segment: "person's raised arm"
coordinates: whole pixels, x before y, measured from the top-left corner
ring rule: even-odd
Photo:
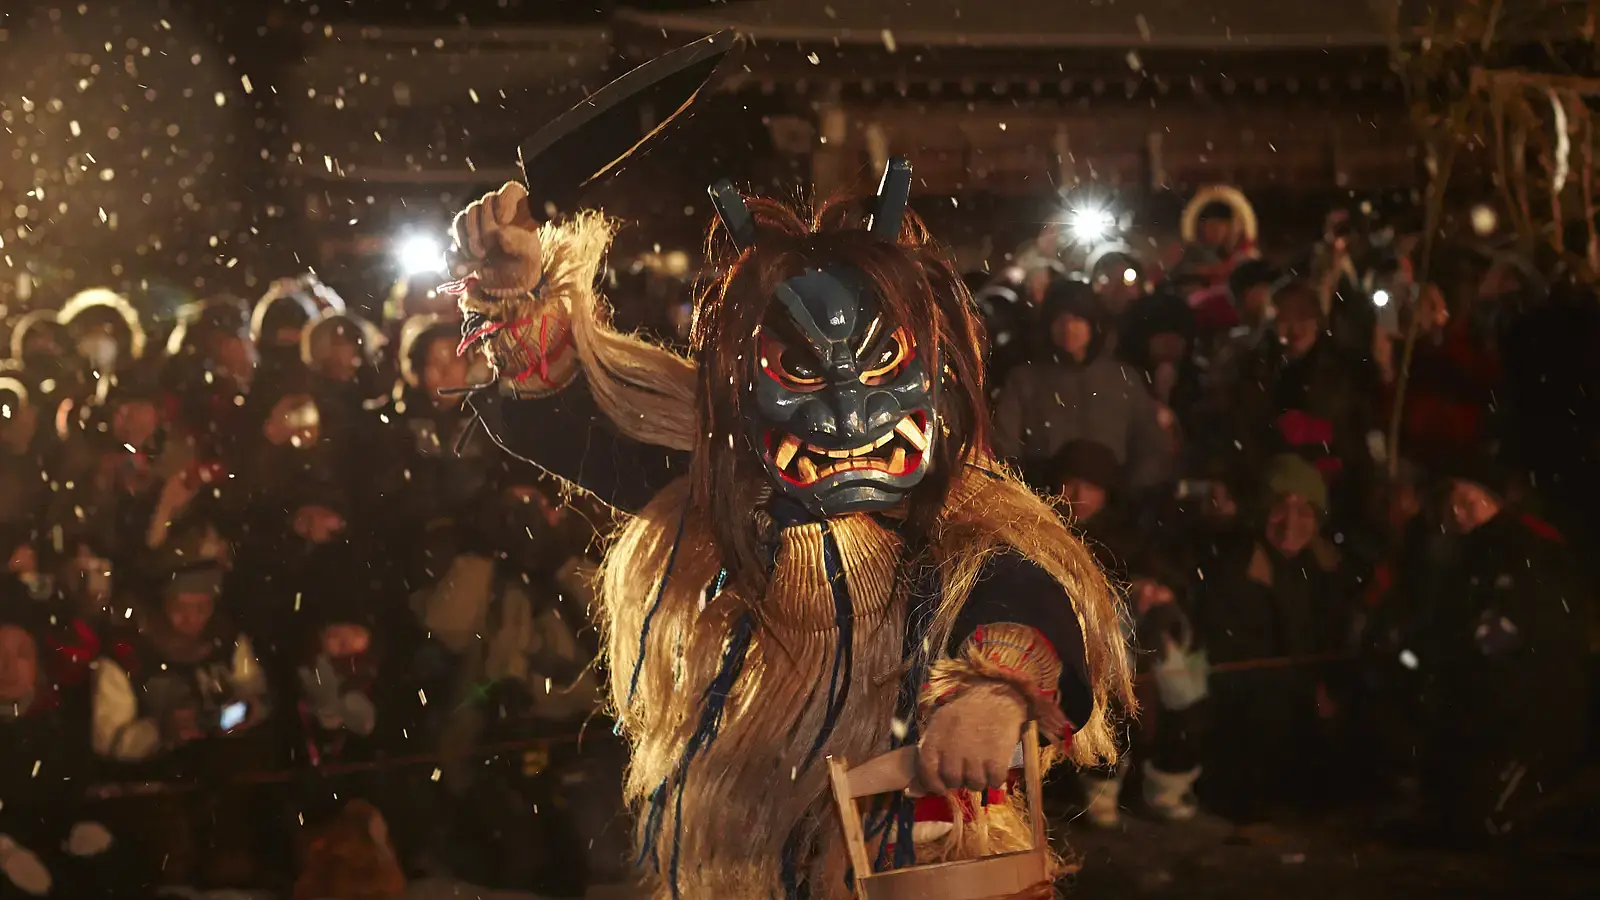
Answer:
[[[599,215],[588,214],[558,225],[537,226],[522,185],[512,182],[468,206],[453,222],[453,268],[464,276],[456,285],[464,318],[462,352],[481,344],[496,374],[495,387],[476,393],[469,402],[495,442],[510,453],[589,491],[612,506],[629,512],[639,509],[666,483],[686,471],[685,458],[665,440],[650,440],[654,423],[642,415],[625,430],[601,395],[630,389],[621,385],[647,369],[615,371],[612,366],[625,352],[600,361],[596,349],[584,354],[575,327],[597,337],[590,343],[651,356],[648,345],[593,322],[595,313],[594,284],[612,229]]]

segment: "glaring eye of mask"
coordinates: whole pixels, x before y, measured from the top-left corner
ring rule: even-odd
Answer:
[[[807,271],[781,284],[766,321],[759,332],[748,427],[776,490],[801,503],[815,515],[830,516],[882,509],[898,504],[925,477],[934,438],[935,389],[926,361],[908,329],[885,318],[865,276],[851,267]]]

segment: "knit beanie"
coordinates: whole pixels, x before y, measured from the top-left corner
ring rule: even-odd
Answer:
[[[1322,475],[1312,463],[1298,455],[1285,453],[1274,456],[1265,466],[1265,481],[1269,494],[1274,497],[1296,494],[1306,499],[1319,510],[1327,510],[1327,487]]]
[[[1059,485],[1074,479],[1091,483],[1109,492],[1121,487],[1121,467],[1114,450],[1101,442],[1084,439],[1076,439],[1065,443],[1052,459],[1050,471],[1053,483]]]
[[[1071,315],[1085,320],[1098,327],[1102,316],[1100,304],[1090,285],[1081,279],[1054,277],[1051,282],[1041,303],[1041,325],[1047,328],[1056,319],[1062,316]]]
[[[1516,473],[1490,452],[1466,452],[1438,463],[1437,472],[1442,478],[1472,483],[1501,498],[1505,497],[1516,480]]]
[[[206,561],[180,568],[172,572],[163,588],[163,596],[168,598],[186,594],[203,593],[215,596],[220,594],[225,569],[215,562]]]
[[[1275,285],[1282,276],[1268,263],[1261,260],[1245,260],[1235,267],[1229,276],[1228,285],[1232,301],[1236,306],[1250,289],[1258,285]]]

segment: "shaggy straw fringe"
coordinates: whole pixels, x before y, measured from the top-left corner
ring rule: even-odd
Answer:
[[[624,791],[641,814],[666,795],[655,819],[640,815],[654,852],[644,864],[668,878],[678,858],[676,889],[681,897],[738,900],[783,894],[780,860],[791,835],[797,840],[800,875],[816,900],[845,896],[846,853],[828,793],[825,766],[805,763],[830,754],[863,761],[889,749],[907,626],[900,539],[865,515],[784,530],[775,569],[767,584],[729,583],[716,598],[704,596],[722,568],[704,509],[690,508],[688,480],[679,480],[621,529],[601,573],[601,611],[609,655],[612,705],[634,751]],[[1117,604],[1102,572],[1052,508],[990,460],[981,459],[957,476],[925,561],[936,567],[943,589],[925,646],[937,657],[950,642],[954,621],[990,555],[1014,551],[1035,562],[1068,591],[1083,632],[1097,712],[1075,732],[1070,758],[1083,766],[1112,761],[1118,753],[1105,712],[1114,698],[1129,714],[1135,709]],[[591,392],[620,430],[635,440],[688,451],[697,446],[695,363],[610,325],[592,285],[614,227],[597,213],[544,227],[545,275],[542,300],[558,302],[571,316],[573,337]],[[1028,846],[1030,831],[1014,803],[992,805],[919,854],[922,863]],[[736,625],[749,613],[758,623],[713,739],[679,772]],[[840,648],[833,597],[820,556],[830,535],[842,560],[852,608],[849,680],[829,686]],[[832,731],[814,755],[836,688],[845,694]]]
[[[1107,711],[1114,700],[1130,716],[1137,711],[1123,630],[1125,609],[1087,549],[1067,528],[1057,511],[991,459],[972,462],[953,488],[933,541],[933,555],[941,575],[944,594],[930,629],[932,647],[949,647],[954,621],[989,557],[1000,552],[1016,552],[1038,566],[1066,589],[1082,632],[1095,709],[1087,723],[1077,723],[1068,758],[1081,767],[1108,764],[1118,759],[1119,749]]]
[[[951,829],[943,836],[933,841],[919,842],[916,848],[917,864],[922,865],[974,859],[991,855],[1027,850],[1033,847],[1032,828],[1028,818],[1025,799],[1020,791],[1009,791],[1004,802],[983,804],[981,795],[976,792],[964,791],[946,795],[952,811]],[[1049,869],[1053,879],[1066,871],[1068,866],[1047,846]]]
[[[779,864],[787,837],[800,834],[802,872],[817,897],[844,896],[845,855],[820,765],[805,766],[829,708],[828,679],[836,643],[833,603],[822,560],[825,529],[832,529],[844,566],[854,610],[853,663],[844,710],[820,754],[865,760],[888,749],[905,625],[905,598],[891,589],[899,539],[864,515],[786,529],[769,586],[753,601],[734,586],[700,606],[719,569],[702,512],[685,508],[689,484],[680,479],[624,528],[603,569],[602,596],[611,660],[613,705],[634,750],[625,792],[649,828],[647,809],[659,790],[672,797],[683,782],[681,813],[673,804],[659,814],[654,856],[644,862],[668,879],[672,846],[695,865],[677,874],[682,897],[760,897],[781,890]],[[937,619],[959,610],[986,555],[1009,545],[1008,534],[1029,527],[1027,495],[975,468],[960,483],[934,558],[948,578]],[[970,858],[1031,847],[1031,833],[1019,798],[986,806],[971,795],[972,822],[955,821],[944,838],[917,847],[920,863]],[[757,632],[717,738],[681,774],[677,768],[690,741],[706,685],[713,681],[734,621],[751,606],[765,612],[767,626]],[[1074,759],[1114,758],[1115,748],[1105,716],[1099,711],[1073,738]],[[1071,571],[1073,596],[1091,598],[1098,569],[1071,569],[1070,549],[1034,558],[1051,573]],[[1102,607],[1079,604],[1092,667],[1105,654],[1104,639],[1093,630],[1116,612],[1107,593]],[[1010,510],[1012,518],[986,525],[982,512]],[[670,574],[665,563],[675,542],[679,548]],[[628,676],[637,668],[640,674],[636,690]],[[650,602],[665,577],[658,605]]]
[[[636,335],[619,332],[609,325],[609,314],[594,287],[599,268],[615,230],[615,223],[599,212],[586,212],[570,219],[544,225],[539,234],[544,257],[544,280],[540,292],[542,299],[559,303],[570,319],[574,342],[590,389],[597,402],[623,433],[643,443],[689,451],[696,445],[696,370],[692,361]]]
[[[643,811],[662,788],[674,802],[657,815],[656,853],[644,861],[670,886],[672,847],[693,864],[678,869],[676,883],[681,896],[693,898],[754,898],[782,892],[780,866],[786,842],[798,832],[802,873],[819,899],[844,889],[845,856],[820,759],[828,754],[865,759],[887,750],[902,658],[906,608],[904,590],[894,590],[893,567],[900,554],[898,538],[866,516],[786,529],[782,536],[773,577],[762,597],[749,598],[733,585],[700,609],[700,600],[720,565],[711,557],[708,524],[690,509],[671,575],[665,565],[687,496],[687,484],[679,481],[625,527],[603,570],[602,589],[611,658],[613,704],[634,752],[624,791],[633,805]],[[751,605],[763,609],[767,626],[757,631],[716,739],[702,748],[685,773],[678,768],[694,729],[705,686],[714,678],[731,625]],[[852,663],[837,721],[818,752],[813,751],[833,701],[829,676],[837,649],[834,598],[822,561],[827,532],[837,546],[852,599]],[[653,614],[642,607],[665,576],[668,583]],[[651,614],[642,663],[638,656],[645,614]],[[641,676],[631,697],[628,675],[637,665]]]

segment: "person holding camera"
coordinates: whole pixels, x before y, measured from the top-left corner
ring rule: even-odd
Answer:
[[[153,797],[144,816],[156,824],[142,832],[161,846],[147,847],[146,859],[166,859],[162,879],[183,885],[193,876],[211,887],[245,887],[254,880],[249,817],[238,814],[250,803],[240,789],[226,786],[250,768],[252,754],[268,743],[241,738],[265,720],[269,711],[266,679],[250,639],[216,611],[224,567],[213,559],[173,571],[158,601],[141,616],[134,658],[126,664],[109,656],[100,658],[95,670],[92,699],[91,745],[112,772],[151,776],[198,776],[206,792]]]

